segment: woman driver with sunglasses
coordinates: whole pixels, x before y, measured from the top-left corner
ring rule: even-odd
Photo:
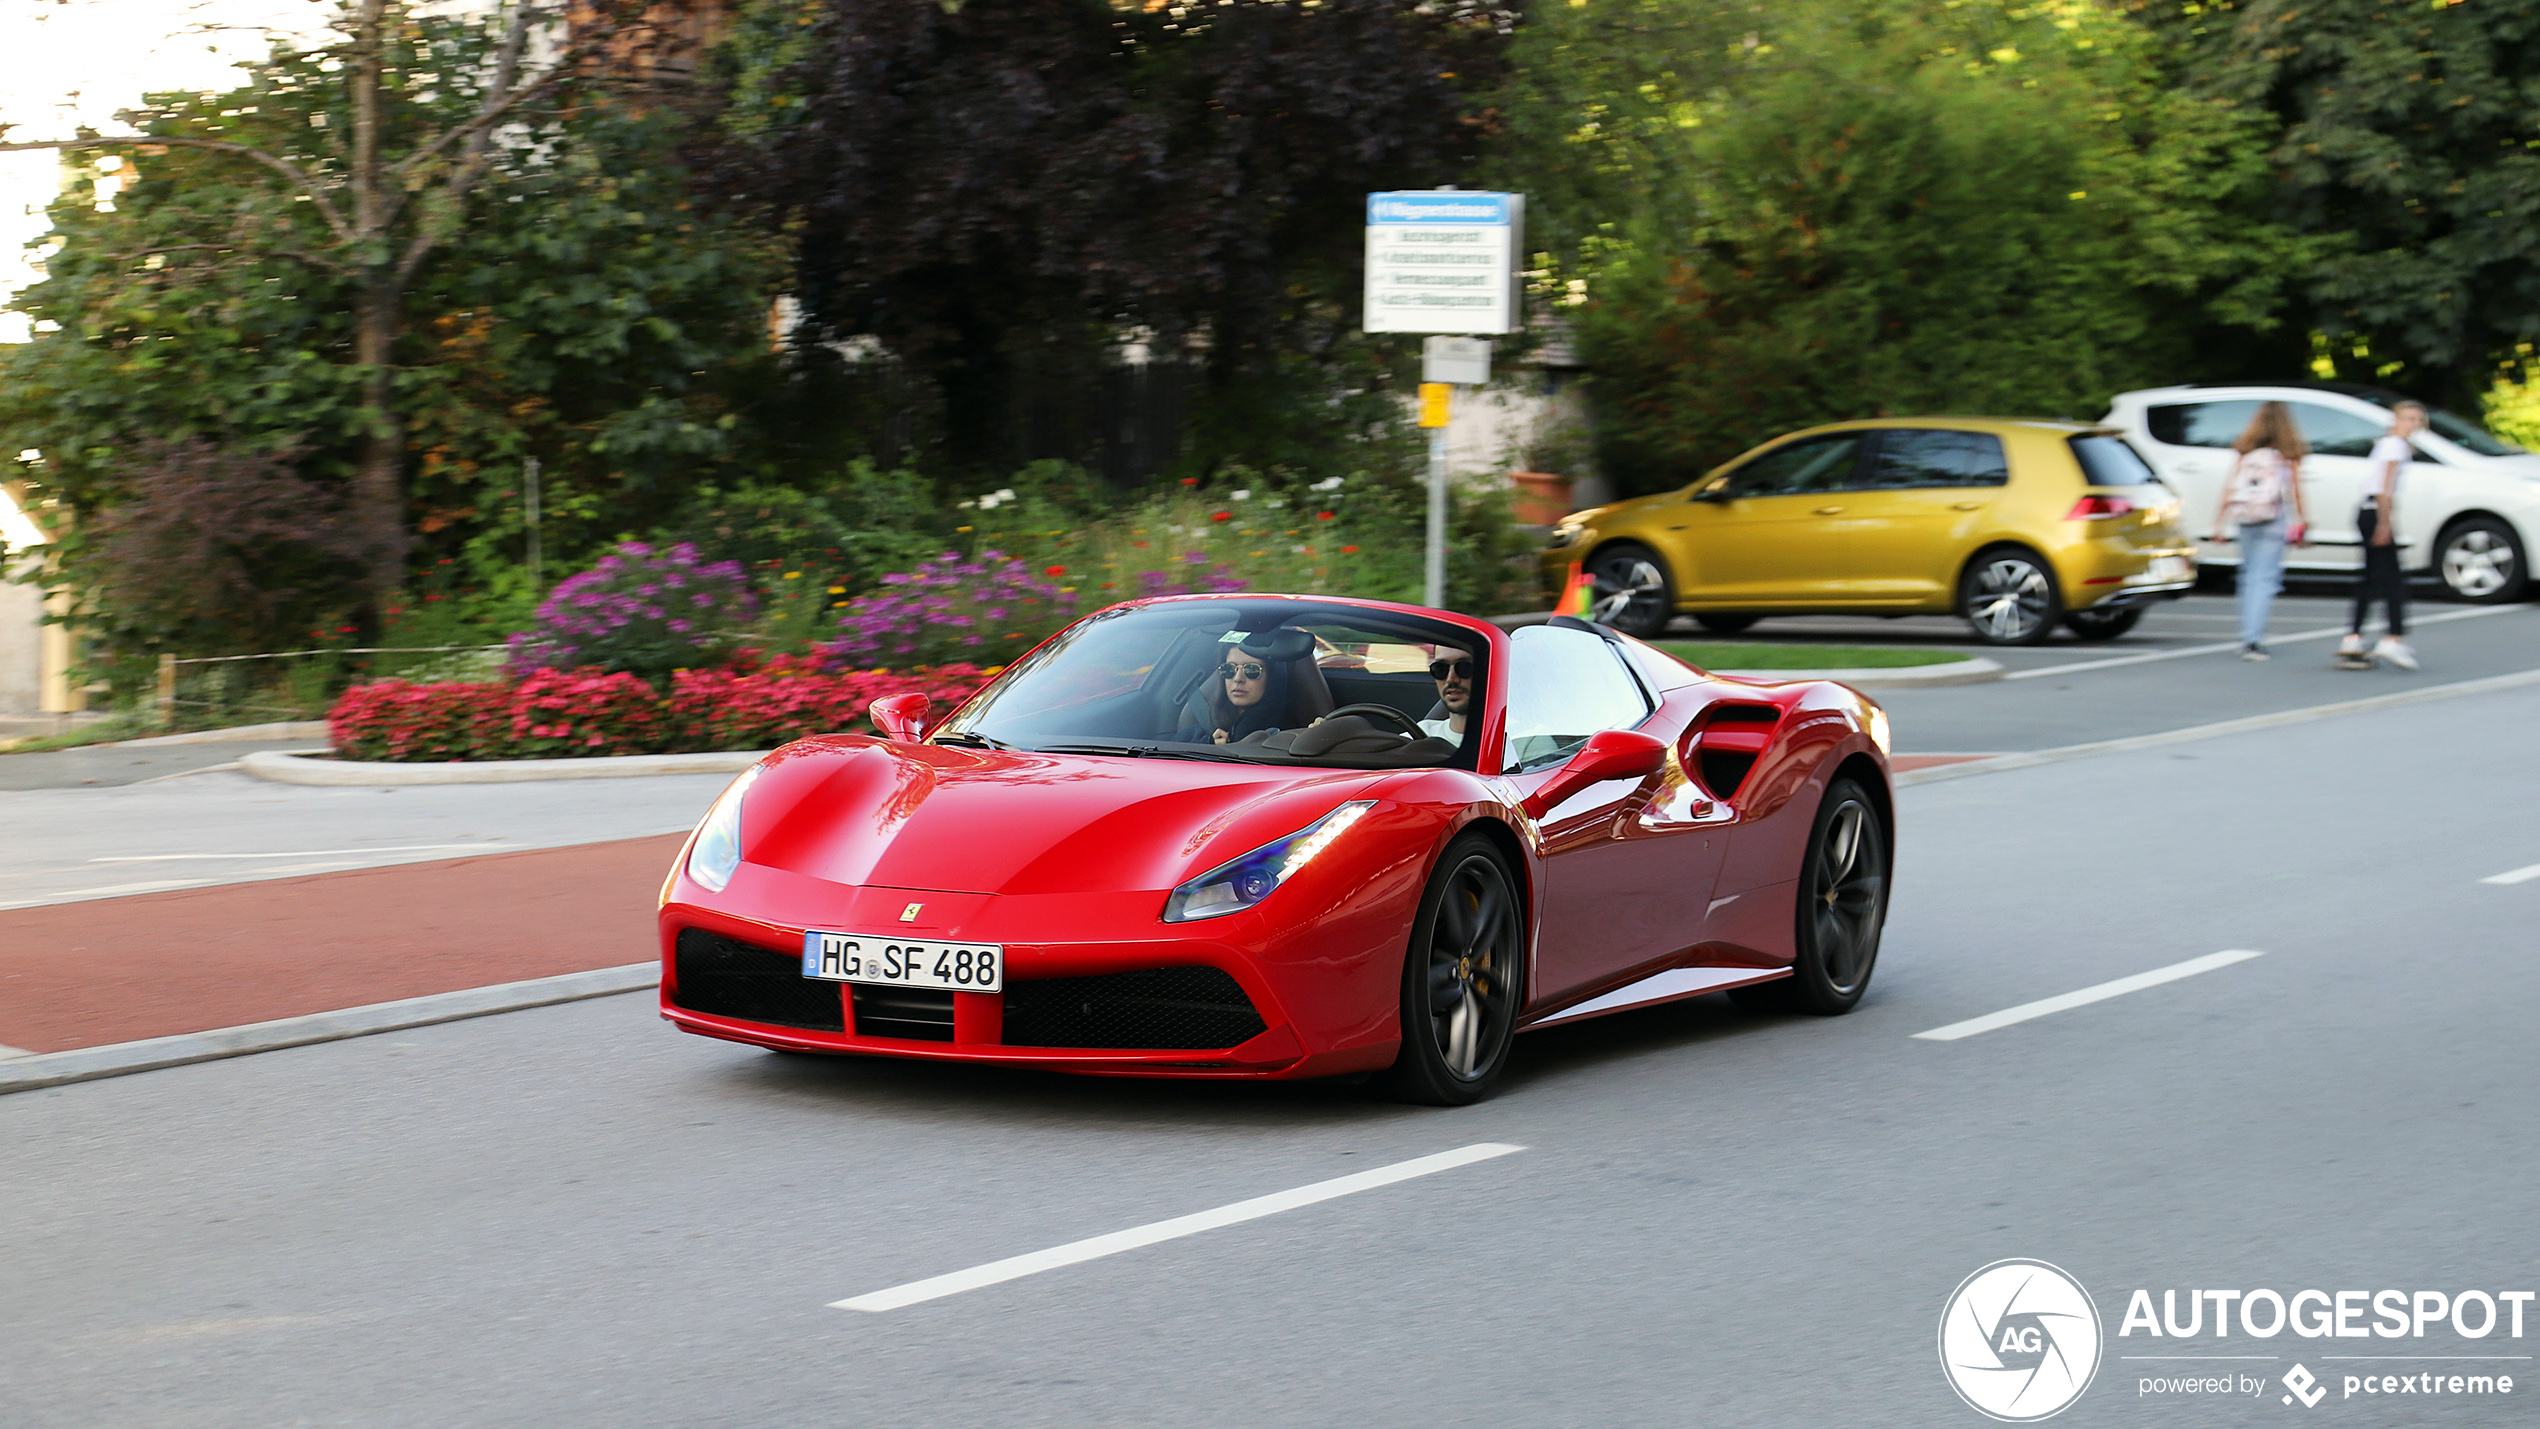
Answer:
[[[1438,686],[1439,698],[1447,713],[1444,719],[1419,721],[1420,728],[1428,734],[1459,745],[1465,731],[1471,700],[1471,681],[1474,665],[1470,652],[1452,646],[1440,645],[1434,648],[1428,673]]]

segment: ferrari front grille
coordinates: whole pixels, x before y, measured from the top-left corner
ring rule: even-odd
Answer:
[[[954,1040],[953,991],[946,989],[911,988],[855,983],[852,988],[856,1035],[947,1042]]]
[[[1217,967],[1183,966],[1087,977],[1008,981],[1004,992],[1003,1041],[1008,1046],[1170,1050],[1230,1048],[1266,1031],[1263,1019],[1233,977]]]
[[[682,930],[676,942],[672,1004],[682,1009],[756,1023],[818,1031],[843,1032],[846,1024],[838,984],[804,978],[800,954],[753,945],[695,928]]]

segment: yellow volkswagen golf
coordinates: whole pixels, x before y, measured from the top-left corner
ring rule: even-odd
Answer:
[[[2193,545],[2179,532],[2179,500],[2114,430],[2084,424],[2006,419],[1903,418],[1833,424],[1769,441],[1680,490],[1571,514],[1555,528],[1542,562],[1555,589],[1579,563],[1595,581],[1596,618],[1636,637],[1655,635],[1679,612],[1722,634],[1743,630],[1765,615],[1855,612],[1884,615],[1958,612],[1986,643],[2013,645],[2042,642],[2060,623],[2085,640],[2111,640],[2133,627],[2148,603],[2180,595],[2195,583]]]

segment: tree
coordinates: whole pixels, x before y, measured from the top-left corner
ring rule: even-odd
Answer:
[[[2295,319],[2326,337],[2325,354],[2348,379],[2400,384],[2441,403],[2474,405],[2502,366],[2540,339],[2540,31],[2540,9],[2505,3],[2394,4],[2385,0],[2138,0],[2133,8],[2174,46],[2173,65],[2186,87],[2270,120],[2278,213],[2286,222],[2333,245],[2307,273]]]
[[[1729,58],[1624,135],[1572,130],[1565,143],[1605,156],[1624,209],[1603,222],[1571,221],[1581,240],[1562,268],[1585,288],[1576,312],[1583,354],[1594,366],[1606,464],[1626,490],[1662,490],[1789,428],[1842,418],[1936,412],[2093,417],[2116,389],[2189,377],[2220,331],[2236,342],[2264,337],[2302,249],[2285,231],[2251,216],[2265,180],[2244,116],[2160,93],[2138,32],[2074,5],[2066,15],[1987,5],[1896,5],[1869,12],[1795,5],[1723,49]]]
[[[1506,15],[1457,0],[1244,0],[1135,6],[1096,0],[761,0],[745,8],[727,54],[725,146],[713,162],[724,189],[796,235],[798,292],[812,336],[876,339],[946,397],[955,466],[991,466],[1008,456],[995,443],[1018,374],[1036,365],[1089,367],[1133,330],[1161,354],[1198,353],[1217,388],[1262,375],[1357,317],[1352,306],[1365,191],[1457,181],[1473,161],[1489,128],[1479,100],[1495,81]]]
[[[88,525],[120,507],[152,498],[140,454],[151,438],[200,438],[241,459],[288,450],[299,475],[342,493],[362,538],[363,582],[374,621],[408,567],[457,560],[468,584],[517,606],[535,602],[518,568],[520,465],[534,455],[546,465],[548,551],[564,557],[667,516],[695,478],[735,464],[746,412],[772,389],[765,317],[780,250],[767,238],[694,212],[675,153],[681,115],[566,64],[587,42],[532,74],[521,60],[522,11],[486,17],[408,13],[384,3],[347,9],[344,24],[375,36],[376,140],[353,141],[363,67],[344,47],[276,51],[227,93],[156,95],[125,117],[148,138],[80,141],[81,153],[104,148],[124,185],[108,205],[75,188],[55,204],[46,279],[19,297],[39,335],[0,358],[0,446],[41,450],[31,481],[83,517],[64,544],[64,577],[82,584]],[[397,175],[421,187],[356,203],[357,175]],[[347,225],[362,212],[382,237],[349,243],[319,210],[322,197]],[[291,180],[251,154],[272,155],[302,176]],[[93,627],[140,632],[106,614]]]
[[[211,253],[198,268],[291,266],[326,283],[352,314],[348,380],[358,393],[361,447],[350,494],[353,521],[362,538],[372,599],[384,604],[403,583],[407,536],[401,473],[406,441],[397,381],[407,293],[425,264],[468,225],[471,205],[500,154],[500,126],[519,123],[583,72],[594,51],[625,39],[629,24],[616,4],[595,5],[581,34],[541,67],[523,69],[530,39],[551,14],[529,0],[511,4],[491,40],[478,26],[427,23],[408,0],[348,0],[333,22],[334,40],[315,49],[276,48],[236,107],[209,112],[179,100],[131,115],[141,135],[10,141],[0,125],[0,151],[47,149],[135,156],[183,153],[200,169],[216,163],[240,171],[213,179],[232,197],[222,228],[127,254],[134,261]]]

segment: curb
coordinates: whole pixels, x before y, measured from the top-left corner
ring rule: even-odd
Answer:
[[[1930,688],[1996,681],[2005,678],[2006,668],[1991,659],[1977,657],[1931,665],[1814,670],[1710,670],[1710,674],[1751,682],[1833,681],[1859,689]]]
[[[0,1060],[0,1094],[36,1089],[641,990],[659,985],[660,963],[649,962],[476,988],[188,1034]]]
[[[1901,787],[2027,768],[2095,755],[2147,749],[2293,725],[2347,714],[2399,707],[2540,684],[2540,669],[2536,669],[2194,726],[2164,732],[1990,757],[1914,770],[1891,776],[1891,785]]]
[[[754,764],[769,751],[736,751],[692,754],[464,762],[410,763],[354,761],[317,758],[315,750],[250,753],[236,763],[244,773],[273,782],[312,786],[403,786],[496,783],[729,772],[738,772]]]
[[[121,748],[196,744],[258,739],[274,739],[327,738],[330,728],[325,720],[312,721],[285,721],[114,741],[90,747],[117,747]]]

